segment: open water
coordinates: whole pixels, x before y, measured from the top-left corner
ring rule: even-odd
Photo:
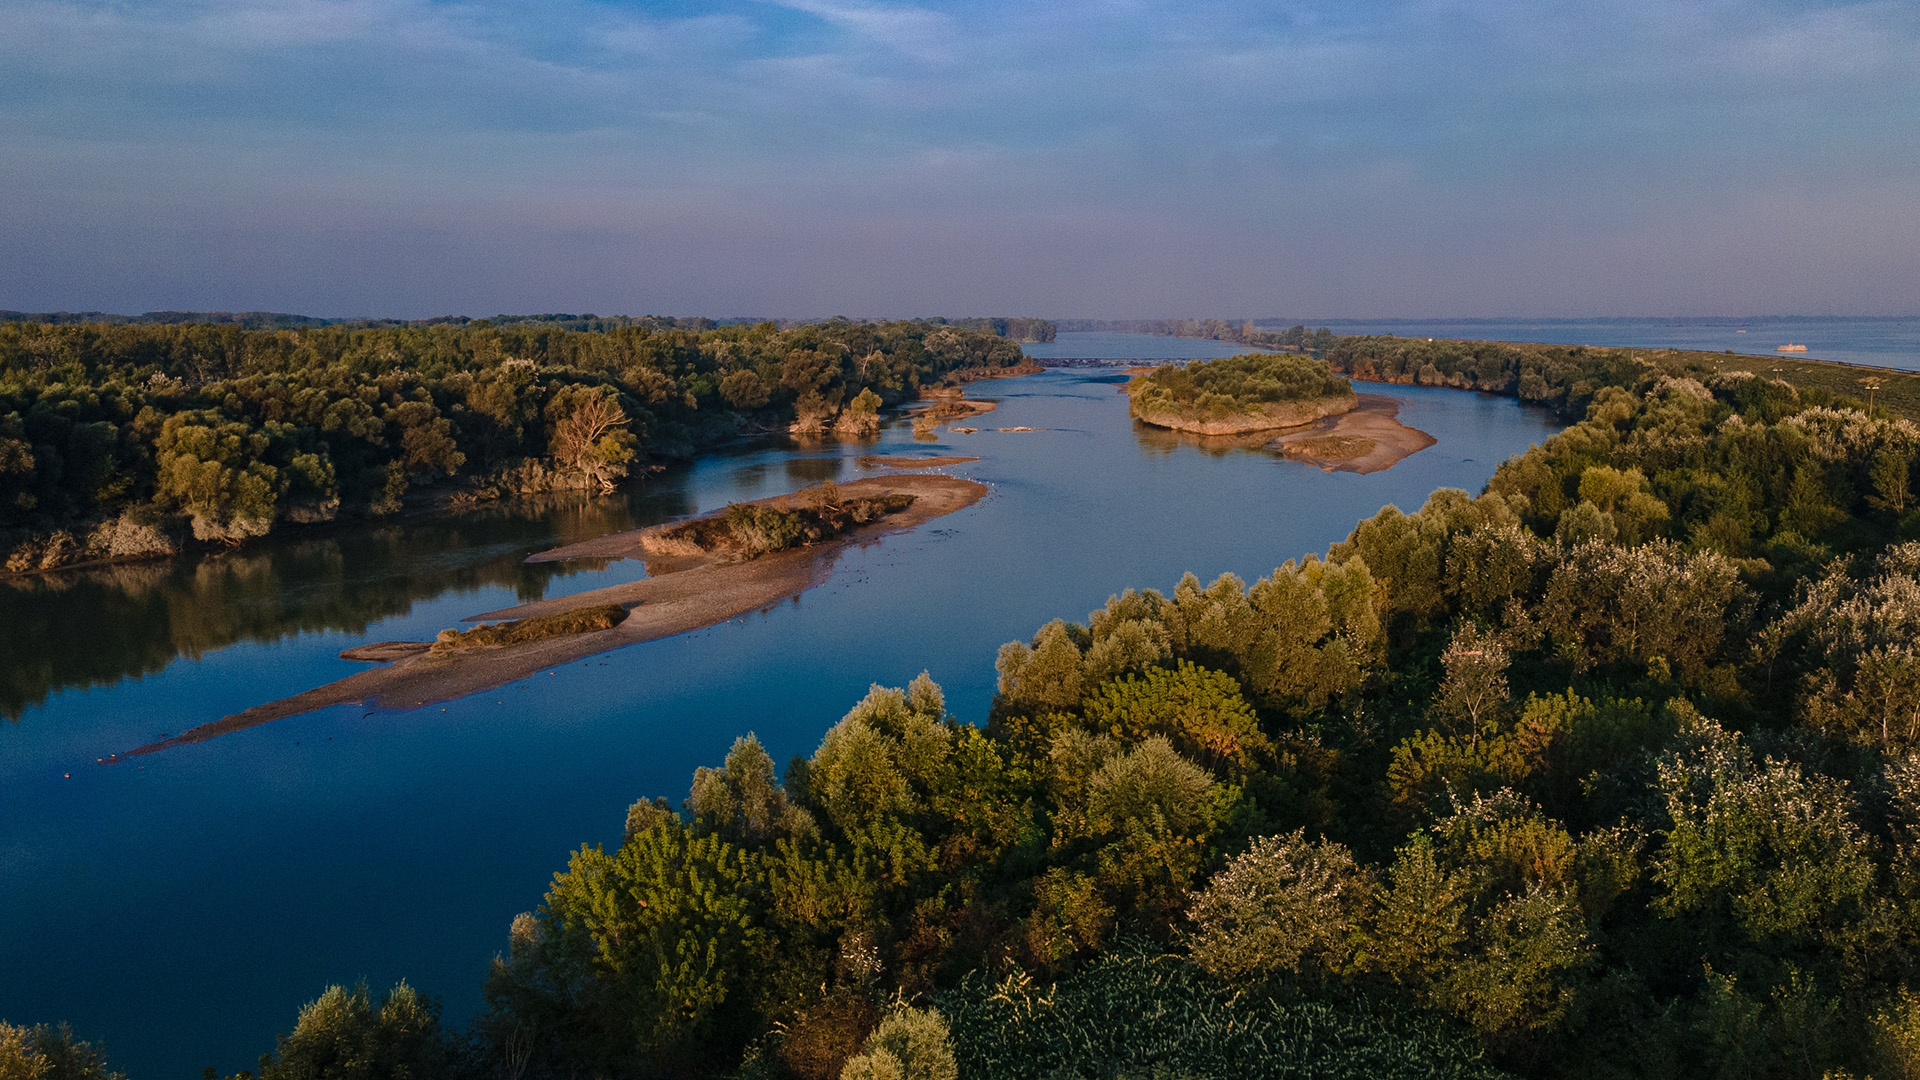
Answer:
[[[756,731],[778,761],[802,753],[876,681],[896,686],[929,669],[960,718],[980,722],[992,696],[996,647],[1057,617],[1080,618],[1125,586],[1171,588],[1184,571],[1252,577],[1337,540],[1385,503],[1413,509],[1441,485],[1478,490],[1499,461],[1548,435],[1550,419],[1513,401],[1451,390],[1367,386],[1402,401],[1401,419],[1440,441],[1380,475],[1328,474],[1260,452],[1211,453],[1132,424],[1114,370],[1059,370],[972,387],[1001,408],[977,420],[982,432],[921,443],[899,422],[872,444],[745,445],[633,485],[626,495],[586,503],[513,505],[284,536],[230,555],[0,583],[0,1018],[16,1022],[69,1021],[137,1080],[248,1068],[326,984],[366,978],[377,992],[403,977],[443,999],[456,1025],[479,1008],[481,981],[514,913],[531,909],[580,843],[618,843],[626,806],[640,796],[684,797],[694,766],[718,763],[737,734]],[[580,661],[498,690],[406,713],[339,707],[110,766],[95,759],[360,669],[335,654],[359,642],[428,637],[468,614],[642,576],[637,562],[563,571],[519,561],[548,546],[860,474],[859,455],[906,452],[979,456],[951,471],[989,484],[986,500],[916,531],[846,553],[827,585],[742,620]],[[1138,339],[1054,344],[1053,355],[1220,355],[1212,343]]]

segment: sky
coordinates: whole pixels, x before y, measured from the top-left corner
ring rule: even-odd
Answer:
[[[0,15],[0,308],[19,310],[272,310],[331,316],[413,317],[543,311],[731,316],[1357,317],[1912,314],[1920,311],[1920,4],[1737,0],[1307,0],[1291,3],[1118,0],[972,0],[943,4],[802,0],[624,3],[577,0],[3,0]]]

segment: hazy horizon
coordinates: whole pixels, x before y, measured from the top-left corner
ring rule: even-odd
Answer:
[[[1072,311],[1088,319],[1214,311],[1365,312],[1360,318],[1670,317],[1707,311],[1821,311],[1846,316],[1911,313],[1920,279],[1920,10],[1908,4],[1709,0],[1681,3],[1290,3],[1282,5],[720,0],[710,3],[487,0],[23,0],[0,8],[0,251],[0,308],[28,311],[262,310],[421,318],[454,311],[995,312]]]

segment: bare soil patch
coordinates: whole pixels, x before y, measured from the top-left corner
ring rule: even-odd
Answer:
[[[1357,407],[1352,411],[1320,421],[1272,440],[1268,446],[1288,457],[1320,468],[1326,472],[1344,471],[1367,474],[1386,470],[1410,455],[1435,444],[1437,440],[1425,432],[1403,425],[1397,419],[1400,403],[1389,397],[1360,393]]]

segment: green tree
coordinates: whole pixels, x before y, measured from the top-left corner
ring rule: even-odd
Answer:
[[[1198,891],[1186,915],[1192,924],[1190,950],[1196,964],[1229,982],[1247,982],[1282,973],[1310,972],[1341,973],[1350,965],[1354,937],[1373,904],[1374,883],[1344,846],[1326,840],[1307,841],[1304,829],[1289,835],[1255,838],[1248,851],[1232,859]]]
[[[440,1028],[438,1003],[422,995],[403,981],[388,992],[376,1008],[364,982],[351,989],[336,985],[328,987],[319,997],[302,1008],[292,1033],[279,1038],[276,1054],[262,1061],[261,1080],[429,1080],[450,1075],[449,1049]]]
[[[0,1021],[0,1080],[126,1080],[123,1073],[109,1070],[102,1053],[90,1044],[77,1040],[68,1026],[53,1027],[48,1025],[22,1026]]]

